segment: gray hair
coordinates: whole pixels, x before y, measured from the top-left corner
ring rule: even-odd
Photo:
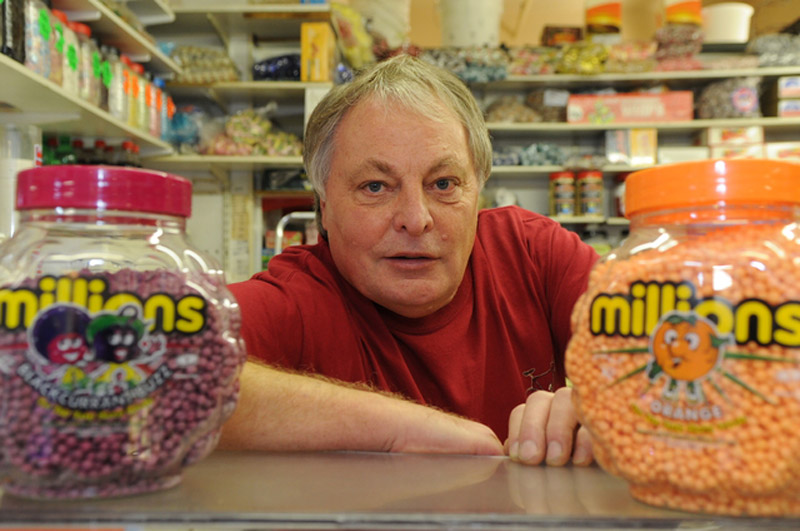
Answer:
[[[304,164],[317,198],[325,199],[325,188],[329,175],[336,131],[346,113],[357,104],[369,97],[377,97],[388,103],[398,104],[435,119],[442,119],[441,105],[453,112],[463,124],[473,165],[480,187],[484,185],[490,174],[492,161],[492,147],[483,114],[468,87],[452,73],[409,55],[399,55],[375,65],[359,74],[353,81],[336,86],[320,101],[309,118],[304,135]]]

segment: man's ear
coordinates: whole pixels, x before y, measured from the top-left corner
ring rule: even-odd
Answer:
[[[326,202],[320,198],[318,194],[315,191],[314,198],[314,208],[317,227],[319,235],[325,240],[327,241],[327,232],[324,227],[323,222],[323,214],[326,206]]]

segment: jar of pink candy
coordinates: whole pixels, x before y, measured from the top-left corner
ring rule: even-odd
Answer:
[[[191,182],[162,172],[104,166],[47,166],[19,172],[16,205],[21,218],[18,231],[0,246],[0,476],[5,493],[34,498],[77,498],[119,496],[167,488],[179,484],[183,467],[205,457],[215,447],[222,422],[230,416],[237,401],[238,377],[246,355],[239,333],[240,314],[219,267],[187,241],[184,227],[191,210]]]

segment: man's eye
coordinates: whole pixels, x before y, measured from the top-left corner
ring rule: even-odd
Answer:
[[[379,182],[371,182],[366,185],[367,190],[370,192],[375,193],[380,192],[383,186],[383,184]]]
[[[452,185],[452,181],[449,179],[440,179],[436,181],[435,185],[438,190],[443,190],[441,191],[448,190]]]

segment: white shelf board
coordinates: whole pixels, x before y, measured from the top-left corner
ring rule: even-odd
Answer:
[[[306,89],[331,88],[334,84],[327,82],[273,81],[266,80],[260,81],[222,82],[202,85],[194,84],[171,83],[167,85],[167,90],[173,97],[180,98],[202,99],[209,98],[223,106],[227,106],[234,102],[240,102],[247,101],[256,106],[262,105],[270,101],[304,103]]]
[[[601,224],[606,223],[609,218],[602,216],[580,216],[576,215],[574,216],[550,216],[550,218],[562,224],[589,224],[596,223]]]
[[[149,70],[159,73],[179,74],[181,70],[180,66],[160,50],[154,42],[119,17],[98,0],[53,0],[53,6],[65,12],[70,20],[79,20],[84,21],[91,27],[93,37],[98,37],[101,42],[115,47],[137,62],[145,63]]]
[[[175,14],[171,7],[167,4],[166,0],[129,0],[127,6],[139,19],[143,25],[148,26],[152,25],[169,23],[175,21]]]
[[[664,82],[672,84],[693,84],[697,82],[735,77],[749,77],[753,76],[770,77],[775,77],[787,75],[800,75],[800,66],[788,66],[784,67],[772,67],[678,71],[666,71],[634,73],[613,73],[590,75],[550,74],[519,76],[510,76],[503,80],[481,83],[471,83],[472,87],[491,89],[516,89],[535,86],[558,87],[633,84],[649,82]]]
[[[172,0],[170,4],[172,9],[176,14],[193,13],[225,14],[232,13],[269,14],[297,14],[302,15],[312,13],[330,13],[330,3],[263,3],[257,4],[238,1],[231,1],[223,4],[217,0]]]
[[[159,169],[182,170],[186,171],[207,170],[211,167],[215,167],[225,170],[246,170],[250,171],[261,169],[298,169],[303,167],[302,156],[237,156],[215,155],[197,155],[174,155],[150,157],[145,160],[147,166]]]
[[[587,123],[500,123],[496,122],[487,124],[491,133],[496,134],[513,135],[530,133],[567,134],[596,132],[610,130],[640,128],[653,128],[660,131],[685,133],[709,127],[736,127],[761,126],[768,130],[795,129],[800,125],[800,118],[761,117],[762,118],[708,119],[698,119],[686,121],[666,122],[610,123],[595,124]]]
[[[85,101],[62,90],[60,86],[28,69],[4,55],[0,55],[0,77],[4,80],[0,85],[0,101],[12,107],[9,112],[0,113],[0,120],[7,122],[33,123],[41,127],[45,133],[63,133],[79,136],[131,139],[139,145],[143,154],[167,153],[171,152],[170,144],[119,121],[107,112]]]
[[[234,31],[274,39],[299,41],[301,22],[321,20],[330,20],[330,4],[287,4],[283,3],[271,4],[255,4],[238,1],[229,2],[194,0],[178,0],[171,3],[172,9],[176,16],[175,21],[167,27],[169,33],[183,35],[211,34],[217,36],[223,43],[227,41],[230,32]]]
[[[572,171],[577,172],[589,169],[590,168],[578,168],[559,165],[555,165],[527,166],[523,165],[515,166],[507,165],[509,166],[493,166],[491,174],[497,177],[517,178],[536,177],[546,177],[551,173],[561,171]],[[651,166],[606,165],[598,169],[605,173],[619,173],[632,172],[644,169]]]

